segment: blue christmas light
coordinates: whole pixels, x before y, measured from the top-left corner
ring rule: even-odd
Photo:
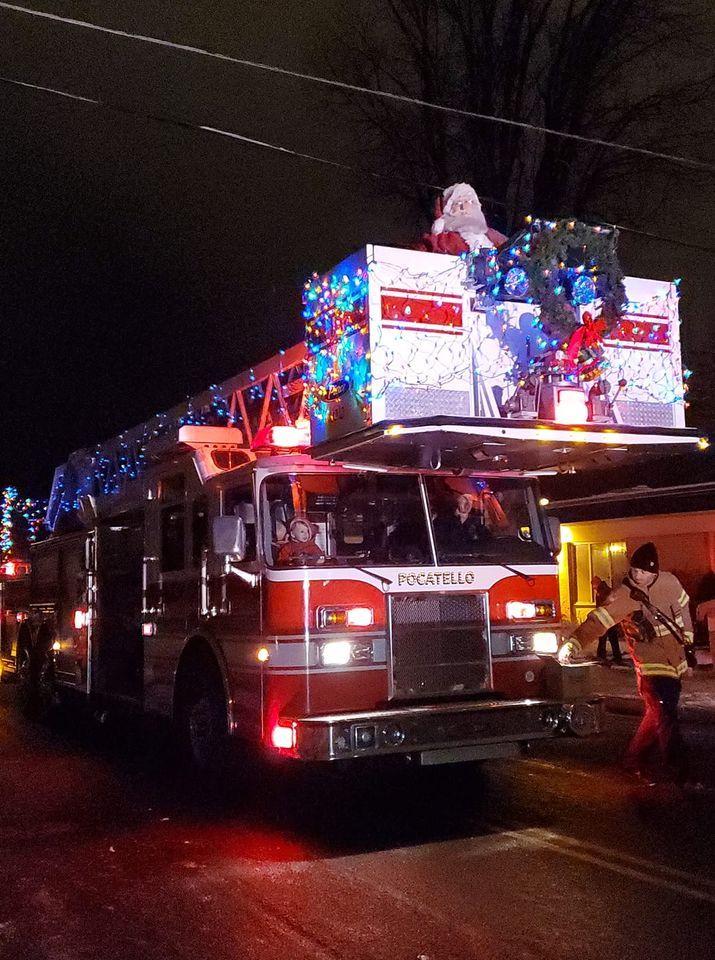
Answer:
[[[528,277],[525,270],[520,267],[513,267],[507,272],[504,284],[505,290],[512,296],[517,297],[521,297],[525,296],[529,288],[529,284]]]
[[[586,305],[592,303],[596,296],[595,284],[592,278],[582,273],[573,283],[572,290],[572,300],[575,304]]]

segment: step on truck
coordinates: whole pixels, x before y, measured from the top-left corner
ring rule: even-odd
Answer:
[[[369,246],[304,289],[307,340],[111,440],[75,453],[56,471],[48,510],[49,538],[33,546],[29,616],[18,634],[28,701],[40,715],[59,697],[85,699],[98,709],[126,708],[173,722],[198,766],[214,765],[231,739],[292,760],[335,762],[400,754],[426,765],[520,755],[533,740],[599,732],[600,706],[585,684],[583,668],[558,663],[563,636],[558,587],[558,523],[546,517],[537,485],[542,474],[587,469],[697,446],[699,438],[682,424],[682,399],[652,397],[653,370],[679,370],[680,358],[671,285],[628,278],[629,295],[661,318],[657,352],[639,337],[606,343],[612,362],[633,387],[596,408],[585,385],[572,378],[541,377],[539,393],[510,404],[504,331],[513,330],[511,352],[533,304],[511,301],[498,327],[466,278],[464,258]]]

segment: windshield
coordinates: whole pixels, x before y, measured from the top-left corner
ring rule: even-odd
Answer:
[[[418,476],[366,472],[350,474],[306,473],[279,475],[268,478],[262,486],[266,555],[279,567],[321,565],[431,565],[433,561],[427,520]],[[533,485],[519,480],[445,477],[428,476],[425,480],[438,563],[450,564],[548,561],[550,557]]]
[[[425,478],[432,520],[438,563],[451,564],[482,562],[537,562],[550,560],[551,556],[534,485],[528,481],[502,478],[472,478],[432,476]]]

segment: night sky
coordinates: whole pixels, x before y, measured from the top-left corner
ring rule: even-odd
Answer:
[[[368,179],[194,131],[0,84],[0,391],[0,486],[14,482],[26,495],[47,496],[54,467],[74,448],[91,445],[301,339],[300,286],[312,269],[326,269],[368,241],[409,245],[426,226],[415,207],[387,196]],[[0,75],[102,99],[128,111],[166,115],[224,128],[337,160],[370,160],[370,142],[356,144],[345,106],[320,87],[0,10]],[[302,70],[328,74],[327,49],[337,70],[334,19],[338,0],[262,0],[65,2],[32,0],[36,8]],[[683,276],[685,334],[691,352],[703,352],[712,337],[712,254],[624,236],[621,249],[626,272],[664,278]],[[712,184],[710,190],[663,196],[662,213],[649,229],[711,246]]]

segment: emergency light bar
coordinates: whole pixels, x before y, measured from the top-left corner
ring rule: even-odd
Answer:
[[[244,443],[242,431],[234,427],[216,427],[190,424],[179,427],[178,442],[196,450],[209,448],[216,449],[234,450],[244,447]]]
[[[239,467],[255,458],[244,442],[242,431],[234,427],[214,427],[202,425],[184,425],[179,430],[178,443],[194,450],[194,462],[197,472],[202,483],[211,477]]]
[[[0,564],[0,576],[4,576],[9,578],[13,578],[30,575],[30,565],[28,562],[13,560],[7,560]]]
[[[251,444],[251,449],[255,451],[268,449],[277,450],[300,450],[308,448],[311,444],[310,429],[310,421],[299,418],[294,425],[275,425],[263,428],[255,436]]]

